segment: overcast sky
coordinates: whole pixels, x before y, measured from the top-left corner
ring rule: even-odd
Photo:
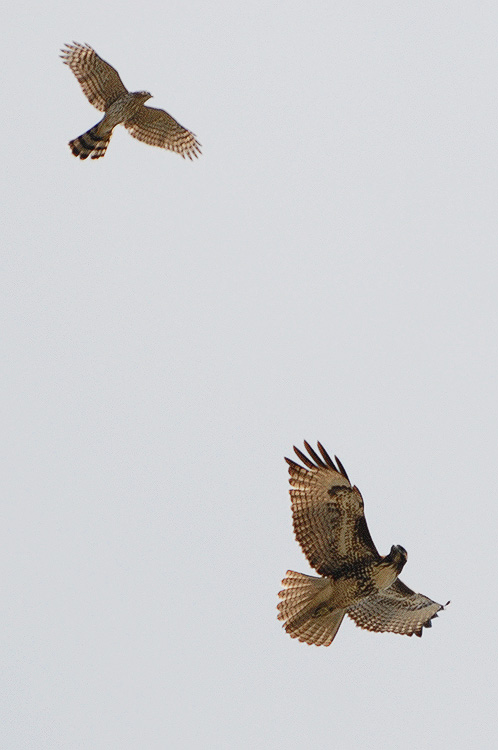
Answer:
[[[2,523],[1,746],[9,750],[300,749],[491,748],[496,737],[496,595],[497,462],[498,8],[495,2],[238,1],[49,1],[8,3],[3,15],[2,218],[2,415],[5,473]],[[346,619],[330,648],[314,648],[290,639],[276,619],[277,592],[286,569],[311,572],[292,532],[285,457],[305,438],[337,454],[364,495],[368,527],[382,555],[395,543],[407,548],[406,584],[440,602],[453,601],[421,639],[365,632]],[[117,127],[104,160],[80,162],[66,144],[100,119],[58,54],[64,42],[88,42],[118,70],[127,88],[153,92],[152,106],[163,107],[199,137],[204,154],[194,162],[143,144]]]

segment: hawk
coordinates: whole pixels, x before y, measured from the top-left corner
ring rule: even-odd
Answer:
[[[423,628],[431,628],[431,621],[444,606],[425,596],[414,592],[399,580],[398,576],[407,561],[407,552],[401,545],[393,545],[388,555],[380,556],[373,542],[365,520],[363,499],[357,487],[353,487],[341,462],[335,457],[336,465],[321,444],[317,444],[320,455],[305,441],[305,446],[311,459],[294,446],[294,451],[305,467],[288,458],[291,501],[295,536],[310,564],[322,577],[315,577],[288,570],[282,582],[284,589],[279,593],[278,618],[290,636],[308,644],[330,646],[346,614],[359,626],[368,630],[421,636]]]
[[[75,43],[66,45],[61,51],[62,59],[69,67],[80,84],[84,93],[92,105],[105,114],[99,123],[77,138],[69,142],[72,153],[83,160],[87,158],[97,159],[105,155],[114,127],[119,124],[123,124],[133,137],[148,144],[175,151],[183,157],[187,156],[191,159],[200,153],[200,146],[193,133],[183,127],[164,110],[145,106],[145,102],[153,96],[148,91],[129,92],[124,85],[117,71],[105,61],[88,45]]]

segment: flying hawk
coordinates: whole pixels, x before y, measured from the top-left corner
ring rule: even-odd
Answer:
[[[407,552],[401,545],[393,545],[388,555],[380,556],[370,535],[364,515],[363,499],[357,487],[352,487],[344,467],[336,456],[336,465],[319,442],[320,457],[305,440],[305,446],[312,460],[294,446],[295,452],[306,468],[288,458],[291,501],[295,536],[310,564],[322,577],[311,576],[288,570],[282,582],[284,589],[279,593],[278,618],[290,636],[308,644],[329,646],[333,640],[346,613],[359,626],[368,630],[421,636],[424,627],[431,627],[431,621],[443,607],[426,596],[414,592],[399,580],[398,576],[407,561]]]

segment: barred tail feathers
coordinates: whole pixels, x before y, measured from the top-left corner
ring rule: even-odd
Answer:
[[[83,160],[87,158],[96,159],[104,156],[110,141],[112,132],[103,136],[98,134],[99,123],[77,138],[69,142],[69,146],[74,156],[78,157]]]
[[[329,646],[333,640],[339,628],[345,614],[345,609],[331,609],[327,604],[330,600],[331,593],[330,588],[332,582],[327,578],[320,578],[303,574],[293,571],[288,571],[282,582],[284,589],[279,592],[278,619],[284,621],[283,626],[290,636],[308,644]]]

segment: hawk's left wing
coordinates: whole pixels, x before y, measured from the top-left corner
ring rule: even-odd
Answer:
[[[370,534],[365,518],[363,500],[357,487],[352,487],[344,468],[336,456],[336,466],[322,445],[318,443],[319,454],[305,441],[310,458],[294,446],[295,452],[306,468],[287,458],[289,466],[289,481],[292,487],[290,491],[295,536],[312,567],[323,576],[344,576],[351,566],[360,561],[378,562],[380,557]]]
[[[444,606],[419,593],[415,593],[398,579],[388,588],[368,596],[349,608],[347,613],[359,627],[372,631],[381,632],[392,632],[401,634],[421,636],[423,627],[431,628],[431,621]]]

